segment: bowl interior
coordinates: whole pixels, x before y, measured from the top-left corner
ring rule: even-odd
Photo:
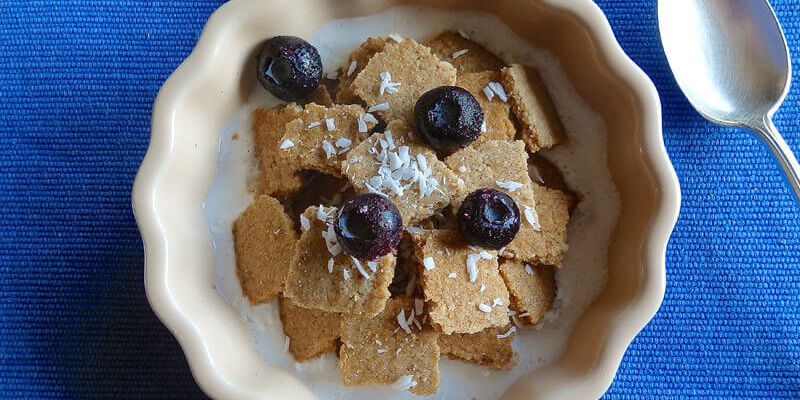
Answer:
[[[621,198],[621,214],[609,248],[607,287],[577,322],[564,353],[556,363],[516,382],[504,398],[598,398],[607,388],[629,342],[658,309],[664,292],[664,251],[677,214],[680,193],[660,135],[660,105],[652,84],[618,47],[603,15],[591,1],[533,1],[479,2],[464,0],[396,1],[279,0],[267,2],[238,0],[228,3],[212,16],[194,52],[162,87],[154,108],[151,144],[134,186],[134,206],[147,250],[146,281],[148,296],[155,311],[182,344],[197,381],[209,395],[219,398],[313,398],[313,394],[289,372],[266,364],[260,359],[238,314],[221,298],[214,286],[213,246],[202,205],[216,172],[220,130],[228,119],[246,103],[256,85],[251,76],[253,55],[264,38],[284,33],[308,38],[328,20],[373,14],[397,4],[416,4],[454,10],[473,10],[495,14],[522,38],[557,57],[577,92],[603,120],[608,132],[608,164]]]

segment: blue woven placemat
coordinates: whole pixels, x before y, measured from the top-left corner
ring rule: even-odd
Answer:
[[[202,398],[177,344],[150,311],[143,293],[141,242],[132,217],[129,195],[134,174],[147,146],[152,100],[161,83],[190,51],[206,19],[222,1],[110,0],[5,0],[0,3],[0,398]],[[779,170],[755,138],[745,131],[711,126],[694,113],[677,89],[661,51],[656,31],[655,1],[599,0],[625,50],[653,78],[661,93],[664,109],[665,140],[683,187],[683,210],[668,251],[668,286],[663,308],[629,348],[607,399],[678,398],[800,398],[800,210],[782,183]],[[793,148],[800,151],[800,83],[797,78],[786,102],[775,121]],[[775,6],[798,64],[800,53],[800,4],[795,0],[774,0]]]

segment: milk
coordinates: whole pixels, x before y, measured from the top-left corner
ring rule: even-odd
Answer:
[[[619,214],[620,197],[612,181],[606,160],[607,138],[604,122],[578,96],[558,62],[549,54],[531,47],[494,16],[469,12],[449,12],[417,7],[395,7],[380,14],[360,18],[332,21],[321,27],[309,41],[320,51],[326,75],[344,63],[349,53],[368,37],[395,34],[421,41],[446,29],[459,29],[508,61],[530,65],[537,68],[552,96],[570,139],[569,145],[539,153],[560,168],[569,187],[581,197],[571,218],[568,230],[569,251],[561,268],[556,273],[558,293],[554,310],[536,327],[519,330],[513,345],[520,357],[517,365],[512,371],[496,371],[443,358],[440,363],[440,389],[433,399],[493,399],[502,394],[517,378],[558,358],[577,319],[603,289],[607,274],[607,250],[611,233]],[[245,108],[228,123],[221,133],[218,173],[204,205],[214,241],[215,255],[215,283],[220,293],[241,315],[259,352],[265,361],[295,372],[322,399],[372,399],[376,398],[403,399],[416,397],[408,392],[379,387],[344,388],[341,382],[336,356],[331,353],[305,363],[296,363],[287,350],[288,341],[283,333],[276,303],[252,307],[243,296],[235,272],[231,224],[253,199],[248,189],[257,173],[252,146],[250,113],[257,107],[270,107],[279,103],[260,88]]]

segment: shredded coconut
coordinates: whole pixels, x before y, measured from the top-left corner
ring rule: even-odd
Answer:
[[[524,269],[527,275],[533,275],[533,271],[531,267],[531,266],[526,264]]]
[[[320,204],[317,210],[316,216],[318,220],[322,221],[323,222],[327,222],[330,217],[331,211],[333,211],[334,210],[330,210],[326,212],[324,206]],[[302,220],[301,218],[301,222],[302,224]]]
[[[405,311],[401,309],[397,316],[397,320],[398,324],[402,330],[403,329],[406,333],[411,333],[411,330],[406,319],[405,315]]]
[[[311,122],[308,126],[309,129],[322,125],[320,121],[313,121],[315,122]]]
[[[479,290],[479,293],[483,293],[486,289],[485,285],[482,284]]]
[[[538,215],[534,207],[525,206],[524,214],[527,222],[532,225],[533,229],[537,231],[541,230],[541,226]]]
[[[327,267],[329,273],[333,273],[334,265],[334,260],[335,259],[331,258],[328,260]]]
[[[499,298],[495,298],[493,301],[492,307],[502,306],[503,304],[502,300]]]
[[[458,168],[460,172],[462,172],[463,173],[467,171],[467,170],[466,166],[463,165]]]
[[[327,130],[330,132],[335,130],[336,128],[334,118],[325,118],[325,122]]]
[[[412,227],[414,226],[406,228],[407,232],[411,234],[419,234],[424,232],[424,229],[417,227]]]
[[[376,104],[370,107],[367,111],[369,113],[377,111],[384,111],[389,109],[389,105],[388,102],[386,102],[382,103]]]
[[[488,129],[485,119],[482,123],[480,128],[481,132],[485,132],[484,133],[488,131]]]
[[[489,86],[485,86],[483,89],[483,92],[490,101],[492,100],[495,94],[494,93]]]
[[[469,49],[463,49],[452,53],[452,58],[455,59],[469,52]]]
[[[422,315],[424,308],[424,300],[420,298],[416,298],[414,299],[415,303],[415,314],[418,315]]]
[[[337,147],[345,149],[350,147],[353,141],[347,138],[340,138],[334,143]]]
[[[491,90],[495,94],[504,102],[507,102],[508,98],[506,93],[503,87],[500,83],[493,81],[488,83],[488,86]]]
[[[401,43],[404,39],[403,37],[395,33],[388,35],[389,38],[398,43]]]
[[[457,31],[460,36],[465,39],[469,39],[469,38],[466,32],[461,29],[458,29]]]
[[[426,270],[433,270],[435,267],[435,263],[433,258],[431,257],[425,257],[423,260],[423,265]]]
[[[469,278],[470,283],[475,283],[478,274],[477,261],[482,257],[478,254],[468,254],[466,262],[466,268]]]
[[[336,155],[336,150],[332,144],[328,141],[323,139],[322,144],[322,148],[326,155],[326,158],[329,159],[335,155]]]
[[[357,62],[356,60],[352,60],[350,64],[346,73],[347,77],[350,77],[355,71],[357,67]]]
[[[492,307],[482,303],[481,302],[478,306],[479,310],[486,313],[490,313],[492,311]]]
[[[407,390],[417,385],[417,383],[414,379],[412,375],[403,375],[396,381],[391,385],[392,388],[398,390]]]
[[[379,95],[382,96],[386,93],[393,94],[397,93],[401,84],[401,83],[391,81],[391,74],[387,71],[379,73],[381,80],[379,91]]]
[[[509,191],[509,192],[513,192],[520,188],[524,186],[523,184],[515,181],[496,181],[496,184],[500,187]]]
[[[502,334],[498,334],[497,337],[499,339],[503,339],[507,338],[516,332],[516,328],[515,326],[511,326],[507,332]]]
[[[387,352],[389,350],[383,349],[378,349],[377,352],[378,354],[382,354]]]
[[[376,272],[378,264],[378,262],[376,261],[369,261],[371,262],[367,262],[367,264],[370,269],[373,273]]]
[[[285,150],[294,147],[294,142],[288,139],[285,139],[281,144],[279,148]]]
[[[448,278],[453,279],[457,277],[457,274],[454,272],[453,272],[448,275]]]
[[[351,256],[351,259],[354,266],[363,277],[368,280],[371,278],[363,268],[359,260],[354,257]]]
[[[349,280],[350,274],[349,272],[346,268],[342,270],[343,274],[344,281],[345,280]]]
[[[308,218],[304,215],[301,214],[300,217],[300,223],[302,231],[305,232],[309,230],[310,228],[310,222]]]

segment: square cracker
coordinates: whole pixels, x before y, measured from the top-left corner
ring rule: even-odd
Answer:
[[[294,225],[286,214],[282,205],[274,198],[263,195],[254,199],[253,203],[237,218],[232,227],[236,259],[237,275],[245,295],[252,304],[258,304],[274,300],[283,289],[288,267],[287,262],[294,255],[298,240]]]
[[[484,92],[484,88],[491,82],[501,83],[501,75],[499,71],[485,71],[483,72],[469,73],[459,74],[456,85],[468,90],[478,101],[483,111],[487,131],[482,134],[479,141],[494,140],[513,140],[516,134],[516,129],[511,119],[510,104],[501,100],[496,96],[490,100]]]
[[[321,221],[318,216],[325,214],[330,216],[327,221],[332,222],[337,210],[333,207],[325,208],[323,213],[318,213],[318,207],[309,207],[302,216],[308,220],[309,229],[302,233],[286,281],[285,296],[300,307],[331,312],[362,314],[373,316],[381,312],[390,296],[388,288],[392,280],[396,261],[394,255],[389,254],[383,257],[370,266],[365,262],[359,262],[342,252],[335,256],[330,253],[322,232],[329,232],[335,236],[328,222]],[[334,262],[330,273],[328,263],[332,258]],[[358,266],[364,271],[368,278],[359,271]]]
[[[474,144],[448,157],[445,162],[464,182],[464,190],[461,196],[454,201],[454,208],[458,208],[463,197],[475,190],[485,187],[493,188],[504,192],[514,199],[520,211],[522,219],[519,232],[513,241],[505,248],[504,255],[510,255],[521,260],[559,266],[567,249],[566,238],[569,215],[570,198],[565,193],[533,184],[528,174],[527,155],[523,141],[487,141]],[[510,182],[519,183],[521,187],[513,191],[500,187],[498,182],[506,183]]]
[[[449,358],[502,370],[509,370],[516,364],[517,356],[512,347],[512,343],[516,333],[512,331],[511,324],[501,328],[489,328],[475,334],[461,334],[439,335],[439,344],[441,353]]]
[[[337,347],[340,331],[341,314],[299,307],[295,305],[288,299],[282,296],[279,300],[280,316],[284,332],[289,339],[289,351],[297,361],[305,361],[325,353],[335,351]]]
[[[449,205],[453,196],[461,191],[457,176],[444,163],[439,160],[434,152],[424,145],[411,139],[412,133],[407,124],[401,121],[392,121],[387,127],[384,133],[375,133],[347,154],[347,158],[342,164],[342,172],[349,180],[357,192],[364,193],[377,190],[388,196],[398,208],[403,218],[404,224],[409,226],[430,216]],[[431,174],[426,178],[417,176],[418,182],[410,183],[414,180],[401,179],[397,185],[402,188],[402,194],[391,190],[387,183],[377,188],[367,182],[380,175],[379,171],[401,171],[407,164],[411,169],[415,166],[419,169],[418,156],[423,156]],[[399,156],[403,151],[403,147],[408,147],[409,162],[394,170],[391,169],[390,157]],[[426,196],[420,196],[421,179],[426,179]],[[382,143],[387,145],[386,152],[382,151]],[[381,159],[387,160],[381,163]]]
[[[256,188],[257,193],[284,198],[297,191],[303,185],[298,169],[281,156],[282,151],[280,147],[287,123],[297,118],[302,110],[298,105],[292,103],[285,106],[280,106],[268,109],[257,109],[252,113],[253,123],[254,154],[260,165],[260,172]]]
[[[477,261],[478,272],[474,283],[471,282],[467,268],[468,255],[480,253],[479,249],[471,249],[463,242],[458,232],[453,230],[435,230],[422,232],[413,235],[415,241],[417,258],[424,262],[425,258],[432,257],[434,269],[420,267],[422,278],[421,282],[431,323],[446,334],[459,333],[475,333],[491,327],[503,327],[509,323],[508,311],[509,299],[508,292],[499,274],[496,254],[491,260],[481,259]],[[491,307],[489,312],[481,311],[480,304]]]
[[[519,318],[530,324],[535,324],[542,320],[547,313],[552,309],[556,295],[555,271],[552,267],[539,265],[535,266],[524,263],[517,260],[510,259],[504,261],[500,267],[500,273],[509,291],[513,307],[518,313]]]
[[[418,98],[424,93],[433,88],[444,85],[454,85],[456,80],[456,69],[448,63],[442,62],[427,48],[410,39],[405,39],[399,43],[387,43],[383,51],[376,53],[354,80],[352,84],[353,93],[361,99],[369,107],[388,102],[389,110],[376,111],[386,122],[398,119],[413,121],[413,109]],[[382,80],[379,75],[384,72],[388,72],[391,76],[391,82],[400,83],[397,93],[384,92],[382,96],[379,91]]]
[[[364,112],[363,108],[357,105],[336,105],[332,107],[324,107],[310,102],[297,118],[286,124],[285,133],[280,143],[288,140],[292,142],[294,146],[280,151],[290,165],[297,169],[312,169],[340,177],[340,162],[344,159],[346,152],[358,145],[366,134],[358,131],[358,119]],[[334,147],[337,153],[329,158],[323,148],[325,140]],[[335,145],[338,139],[346,139],[351,141],[349,147],[344,148]],[[332,118],[334,122],[334,129],[329,131],[326,122],[327,118]],[[367,129],[371,128],[375,124],[367,123]]]
[[[529,151],[535,152],[543,148],[549,148],[566,141],[565,131],[552,100],[545,86],[536,70],[518,64],[514,64],[502,70],[504,84],[512,103],[514,112],[522,128],[522,137],[528,146]]]
[[[412,325],[410,334],[399,327],[398,315],[403,309],[403,315],[408,316],[414,309],[414,300],[407,297],[389,299],[383,312],[377,316],[370,318],[362,316],[344,316],[341,329],[340,366],[344,386],[352,386],[374,384],[390,386],[408,374],[416,384],[407,389],[413,393],[422,396],[434,394],[438,389],[439,374],[438,365],[440,355],[436,333],[427,328],[420,330]]]
[[[465,73],[487,71],[498,71],[505,66],[505,63],[493,53],[482,46],[466,38],[462,37],[459,33],[451,31],[446,31],[422,43],[432,49],[430,50],[442,60],[447,61],[456,67],[459,73]],[[453,54],[462,50],[469,50],[465,53],[455,58],[454,59]]]
[[[384,50],[385,46],[391,39],[387,38],[369,38],[359,46],[356,50],[351,53],[343,66],[339,69],[338,76],[339,81],[338,86],[338,91],[336,95],[336,102],[342,104],[357,104],[361,101],[353,92],[351,85],[353,81],[360,72],[367,64],[373,55]],[[353,61],[355,61],[355,68],[349,76],[347,73]]]

